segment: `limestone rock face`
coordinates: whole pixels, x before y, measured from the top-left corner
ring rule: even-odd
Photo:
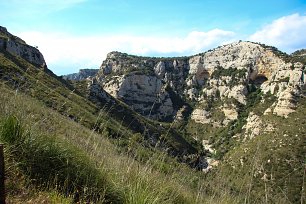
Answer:
[[[295,111],[296,105],[296,99],[298,95],[299,94],[298,89],[294,89],[293,87],[289,87],[284,90],[285,91],[280,92],[276,106],[273,111],[274,114],[281,116],[288,117],[289,114]]]
[[[261,85],[261,88],[264,93],[271,93],[277,96],[277,100],[273,107],[271,107],[271,111],[275,114],[280,116],[287,117],[291,113],[295,111],[297,99],[302,93],[302,90],[305,89],[305,74],[303,70],[304,65],[298,62],[296,63],[288,63],[285,67],[281,67],[271,73],[271,79]]]
[[[160,58],[140,57],[118,52],[112,52],[108,54],[106,60],[104,60],[96,77],[97,81],[105,91],[128,104],[136,111],[145,116],[158,120],[174,120],[182,107],[190,102],[194,103],[195,107],[191,115],[191,119],[199,123],[207,124],[216,121],[213,117],[219,117],[217,123],[226,125],[230,121],[237,119],[237,111],[235,109],[220,109],[217,115],[212,113],[209,107],[205,109],[201,108],[209,103],[213,103],[221,100],[221,106],[225,104],[230,105],[227,107],[235,107],[237,103],[243,105],[247,104],[247,97],[250,92],[250,84],[261,89],[264,94],[272,94],[276,96],[276,101],[273,106],[269,107],[274,114],[286,116],[291,113],[294,109],[295,98],[301,93],[301,89],[305,86],[305,82],[304,65],[300,63],[285,62],[277,53],[274,48],[251,42],[240,42],[242,41],[222,46],[215,49],[189,57],[173,58]]]
[[[272,71],[281,66],[285,66],[285,63],[279,58],[274,55],[272,51],[266,49],[260,45],[255,43],[245,42],[239,42],[223,46],[199,55],[193,57],[189,60],[190,64],[190,74],[194,74],[198,75],[202,73],[211,74],[217,70],[221,67],[225,69],[233,68],[234,67],[240,70],[244,69],[249,74],[249,78],[255,79],[259,75],[264,75],[268,78]]]
[[[155,75],[160,78],[164,78],[166,69],[165,64],[164,62],[160,61],[154,68]]]
[[[246,105],[246,97],[245,97],[247,93],[247,90],[245,86],[243,85],[239,85],[232,87],[233,88],[229,91],[228,95],[228,98],[233,98],[235,99],[242,104]]]
[[[262,129],[261,130],[262,125],[263,125],[261,120],[259,116],[255,114],[251,113],[250,114],[247,119],[247,124],[243,127],[246,131],[246,135],[249,135],[250,139],[251,138],[260,134]]]
[[[104,85],[104,89],[114,97],[119,99],[123,101],[134,109],[135,111],[140,113],[153,119],[163,119],[167,117],[175,115],[172,102],[169,95],[164,86],[159,78],[155,76],[151,76],[134,74],[130,74],[119,78],[117,78],[117,83],[109,82]]]
[[[93,79],[88,80],[88,87],[87,87],[89,91],[89,99],[94,102],[98,104],[100,104],[103,100],[103,102],[105,101],[109,103],[111,103],[113,100],[113,98],[109,96],[109,94],[101,88],[100,84],[98,83],[97,82],[95,78],[91,78]]]
[[[188,73],[188,60],[184,58],[179,59],[173,58],[165,58],[167,59],[156,58],[140,57],[118,52],[112,52],[107,55],[107,59],[103,62],[97,75],[97,79],[100,83],[104,90],[113,96],[123,101],[137,112],[147,117],[158,120],[173,120],[176,116],[177,111],[182,107],[182,103],[179,107],[176,103],[175,97],[182,97],[178,94],[182,93],[185,85],[185,79]]]
[[[202,91],[207,97],[214,97],[219,94],[222,99],[233,98],[242,104],[246,104],[246,98],[248,91],[246,84],[252,83],[259,87],[264,94],[273,94],[277,96],[277,101],[272,108],[275,108],[273,112],[275,114],[286,117],[295,110],[296,98],[301,94],[301,90],[305,88],[305,79],[304,66],[301,62],[293,63],[291,62],[287,63],[275,54],[272,48],[267,48],[256,43],[240,42],[220,47],[212,51],[209,51],[201,55],[201,57],[197,56],[192,59],[193,64],[190,67],[190,74],[196,76],[196,82],[199,82],[199,73],[204,73],[211,78],[203,78],[209,86],[204,87]],[[198,101],[201,103],[205,98],[199,96]],[[195,97],[191,93],[188,97]],[[195,83],[193,80],[189,83]]]
[[[271,125],[273,124],[264,124],[258,115],[257,115],[252,112],[248,116],[246,125],[244,125],[243,129],[245,129],[245,137],[253,138],[253,137],[257,136],[262,133],[267,132],[273,131],[274,129],[275,128]]]
[[[238,117],[238,113],[235,107],[223,107],[223,109],[222,110],[225,116],[225,117],[228,121],[232,121],[237,119]],[[228,123],[227,121],[226,123]]]
[[[0,37],[0,50],[5,50],[11,54],[19,56],[31,63],[40,66],[38,67],[46,68],[46,64],[43,56],[40,51],[36,48],[26,44],[24,41],[19,38],[15,36],[14,36],[7,31],[6,28],[0,26],[0,34],[1,34],[6,37]]]
[[[207,124],[211,122],[210,116],[211,117],[209,112],[202,109],[196,109],[192,112],[191,119],[198,123]]]

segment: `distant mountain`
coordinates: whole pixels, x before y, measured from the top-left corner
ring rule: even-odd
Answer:
[[[74,73],[66,75],[61,76],[65,79],[69,80],[73,80],[78,81],[87,79],[89,77],[93,77],[98,73],[99,69],[80,69],[78,73]]]

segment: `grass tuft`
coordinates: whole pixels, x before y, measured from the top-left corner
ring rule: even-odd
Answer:
[[[30,130],[23,127],[18,119],[14,116],[8,116],[2,121],[1,126],[0,139],[9,149],[20,170],[27,176],[31,184],[38,186],[43,189],[55,189],[67,196],[72,196],[77,200],[104,201],[119,202],[121,197],[118,192],[115,192],[111,184],[104,175],[89,158],[77,149],[68,144],[53,137],[33,134]]]

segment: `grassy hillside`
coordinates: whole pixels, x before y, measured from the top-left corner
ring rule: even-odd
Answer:
[[[185,185],[185,181],[191,185],[188,180],[189,176],[181,177],[184,173],[192,175],[198,173],[183,164],[177,164],[168,167],[167,173],[178,180],[174,180],[163,173],[167,167],[161,160],[172,159],[163,154],[157,154],[144,164],[139,163],[124,153],[120,154],[115,146],[102,136],[44,106],[44,104],[26,96],[11,91],[2,84],[1,88],[0,139],[5,145],[6,170],[9,174],[6,183],[9,201],[13,202],[17,201],[24,202],[41,196],[41,199],[59,199],[69,202],[77,197],[81,199],[97,202],[132,203],[194,203],[194,192]],[[180,169],[177,173],[175,168]]]
[[[121,138],[121,146],[126,149],[128,141],[134,134],[138,133],[142,135],[143,140],[150,149],[150,144],[149,140],[154,134],[157,140],[162,135],[167,135],[165,143],[169,153],[175,155],[179,155],[185,153],[195,153],[198,151],[182,137],[174,131],[169,131],[161,126],[158,128],[150,121],[135,113],[122,103],[114,99],[114,103],[110,104],[102,100],[99,106],[96,105],[87,100],[86,89],[76,89],[68,82],[54,75],[51,71],[47,70],[39,69],[19,57],[10,54],[3,51],[0,55],[0,65],[1,63],[0,79],[11,88],[25,93],[45,103],[45,105],[53,109],[88,128],[93,129],[112,138]],[[118,143],[118,139],[114,141]]]
[[[1,102],[1,136],[1,142],[5,142],[8,177],[7,182],[9,199],[14,203],[29,200],[36,202],[46,199],[52,202],[70,202],[75,199],[89,200],[97,202],[132,203],[193,203],[196,198],[195,193],[185,186],[185,182],[189,177],[193,178],[193,174],[183,177],[182,172],[194,172],[187,165],[178,163],[176,158],[169,157],[162,148],[171,148],[167,153],[197,151],[186,140],[172,130],[166,129],[162,126],[157,129],[152,121],[148,121],[136,114],[119,102],[112,105],[104,104],[98,107],[89,101],[69,84],[56,76],[48,70],[39,69],[22,59],[5,52],[0,52]],[[142,130],[159,135],[166,135],[163,138],[165,146],[158,148],[150,146],[143,134]],[[131,120],[137,122],[137,129],[130,128]],[[172,181],[172,177],[179,179]],[[179,168],[179,173],[175,172]]]

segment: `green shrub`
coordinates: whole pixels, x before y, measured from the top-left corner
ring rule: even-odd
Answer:
[[[9,144],[18,144],[22,138],[23,134],[23,131],[20,123],[17,118],[13,116],[8,116],[4,121],[2,125],[2,128],[0,137],[1,141],[5,142]]]
[[[289,76],[284,78],[283,78],[278,81],[280,82],[284,82],[288,83],[290,81],[290,77]]]

